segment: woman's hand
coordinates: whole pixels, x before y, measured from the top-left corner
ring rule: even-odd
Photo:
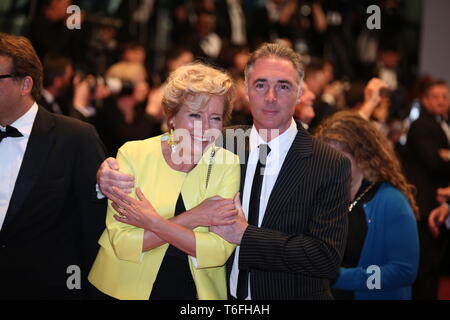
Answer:
[[[188,211],[187,214],[194,215],[195,226],[204,226],[208,227],[213,226],[228,225],[233,223],[235,218],[238,213],[234,203],[233,199],[225,199],[221,197],[217,196],[208,199],[204,201],[196,207]]]
[[[153,226],[157,220],[162,218],[157,212],[149,201],[145,197],[140,188],[135,189],[138,200],[132,198],[118,188],[112,187],[113,193],[108,195],[108,198],[113,202],[112,207],[121,215],[114,215],[114,217],[117,221],[131,225],[140,228],[151,231]]]

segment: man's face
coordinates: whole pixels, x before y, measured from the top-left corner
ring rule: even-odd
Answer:
[[[324,72],[319,70],[309,74],[306,80],[307,83],[310,89],[313,93],[317,95],[321,93],[326,85],[327,83],[327,78]]]
[[[202,37],[206,36],[210,33],[213,32],[215,26],[213,25],[215,24],[214,20],[214,16],[209,14],[200,14],[198,17],[196,28],[198,35]]]
[[[389,68],[394,69],[398,67],[400,58],[399,53],[395,51],[391,50],[385,50],[387,51],[383,51],[380,56],[383,64],[386,68]]]
[[[137,48],[131,48],[126,51],[123,56],[123,60],[129,62],[143,64],[145,64],[146,57],[146,53],[144,49],[139,47]]]
[[[301,91],[299,89],[299,79],[298,74],[291,61],[274,57],[266,57],[257,60],[249,71],[247,82],[247,93],[256,129],[279,129],[281,134],[289,128],[295,109],[296,104],[300,102]]]
[[[194,58],[193,54],[189,51],[185,51],[176,58],[171,60],[168,60],[167,64],[169,72],[170,71],[171,72],[177,69],[177,68],[192,62],[194,59]]]
[[[149,91],[149,86],[147,82],[144,80],[140,80],[142,81],[138,81],[134,82],[134,87],[133,96],[136,102],[139,103],[144,103],[147,98]]]
[[[305,81],[302,81],[301,86],[302,93],[301,98],[301,102],[296,107],[296,116],[300,121],[309,125],[312,121],[315,116],[315,113],[313,105],[315,100],[315,95],[309,88]]]
[[[51,11],[51,16],[50,18],[55,21],[60,21],[66,19],[68,15],[67,12],[67,8],[72,5],[72,0],[54,0],[50,3],[49,8]]]
[[[72,82],[73,77],[73,73],[74,73],[72,65],[68,64],[65,69],[65,71],[64,75],[58,78],[57,79],[58,82],[56,83],[58,87],[59,91],[58,95],[63,95],[66,93]]]
[[[450,107],[450,97],[449,90],[448,86],[444,85],[435,85],[429,89],[428,93],[424,96],[423,101],[424,106],[431,114],[437,115],[444,116],[448,114]]]
[[[10,123],[4,123],[5,119],[9,119],[14,112],[15,108],[20,108],[21,102],[21,81],[17,81],[12,78],[5,78],[0,80],[0,124],[4,125]],[[0,56],[0,75],[7,75],[12,73],[12,58],[4,56]]]

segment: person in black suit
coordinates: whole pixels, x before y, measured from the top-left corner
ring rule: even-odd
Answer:
[[[223,51],[223,49],[226,45],[223,40],[215,31],[215,27],[216,19],[213,11],[202,8],[197,10],[196,11],[196,22],[194,26],[194,32],[188,35],[180,41],[182,45],[188,48],[193,52],[194,56],[201,60],[212,64],[216,63]]]
[[[76,4],[73,0],[44,0],[38,1],[37,14],[30,22],[29,31],[28,35],[33,44],[38,55],[41,59],[50,53],[70,57],[76,66],[85,60],[88,46],[88,39],[90,39],[90,27],[85,19],[81,19],[81,28],[70,30],[67,26],[67,20],[70,16],[66,11],[71,5]]]
[[[295,105],[300,102],[303,71],[299,55],[290,49],[276,44],[264,44],[252,54],[246,68],[246,88],[254,121],[244,154],[239,153],[244,163],[241,168],[241,187],[242,203],[235,203],[242,213],[231,226],[213,226],[212,230],[228,241],[238,245],[230,276],[230,295],[238,299],[272,300],[279,299],[332,299],[328,280],[337,274],[344,250],[347,233],[347,214],[349,194],[350,163],[340,154],[310,136],[301,126],[297,126],[293,120]],[[266,161],[260,159],[266,154]]]
[[[450,127],[448,123],[448,115],[450,108],[450,97],[448,85],[442,80],[433,81],[425,88],[422,100],[423,107],[419,118],[412,124],[408,133],[404,162],[405,171],[409,180],[417,189],[417,201],[420,211],[421,220],[418,224],[421,249],[419,272],[413,291],[413,298],[418,299],[437,299],[440,259],[443,242],[442,238],[435,239],[429,229],[427,223],[430,212],[439,206],[436,196],[437,189],[448,187],[450,180]]]
[[[212,230],[228,241],[239,245],[235,255],[229,262],[230,288],[231,296],[238,299],[272,300],[277,299],[332,299],[329,280],[337,276],[345,247],[348,226],[347,211],[349,203],[350,179],[350,162],[341,154],[313,138],[301,126],[297,127],[293,119],[295,105],[300,102],[301,92],[300,88],[303,72],[299,55],[292,50],[276,44],[265,44],[251,56],[246,69],[247,92],[254,121],[254,127],[235,127],[225,133],[223,145],[237,153],[241,159],[241,201],[235,201],[240,213],[233,225],[212,227]],[[108,190],[113,185],[128,191],[133,185],[133,177],[123,175],[112,169],[117,167],[111,158],[103,163],[98,172],[98,181],[102,190]]]
[[[249,5],[248,0],[228,0],[226,1],[218,1],[215,3],[216,31],[221,38],[226,39],[226,42],[233,45],[243,46],[247,44],[248,34],[248,28],[247,19],[251,17],[247,17]]]
[[[26,38],[0,33],[0,154],[2,159],[0,163],[0,299],[83,299],[88,293],[87,275],[98,250],[97,241],[104,227],[106,201],[98,200],[95,185],[95,173],[105,154],[104,148],[94,128],[90,125],[74,119],[51,113],[36,103],[42,88],[42,65],[31,44]]]
[[[69,112],[71,111],[72,105],[68,103],[70,94],[69,90],[74,72],[72,64],[69,58],[52,54],[49,54],[43,60],[44,75],[43,86],[40,99],[37,101],[39,105],[51,112],[59,114],[70,115]]]

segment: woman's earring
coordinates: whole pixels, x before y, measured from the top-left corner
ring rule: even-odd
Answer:
[[[169,147],[170,147],[172,153],[175,152],[177,144],[175,141],[174,136],[174,130],[172,129],[170,129],[169,133],[169,137],[167,142]]]

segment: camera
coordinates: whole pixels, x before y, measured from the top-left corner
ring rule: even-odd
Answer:
[[[110,91],[112,96],[121,96],[132,95],[134,91],[134,83],[131,81],[118,78],[104,78],[101,77],[97,78],[97,84],[99,83],[103,83]]]
[[[89,75],[81,71],[77,72],[77,76],[80,82],[87,80],[89,87],[89,91],[93,96],[98,85],[103,85],[108,88],[111,96],[117,97],[129,95],[132,95],[135,87],[133,81],[123,79],[110,77],[106,77],[99,75],[95,76],[93,75]]]
[[[379,96],[382,97],[389,97],[390,95],[390,90],[387,88],[380,88],[379,92]]]

